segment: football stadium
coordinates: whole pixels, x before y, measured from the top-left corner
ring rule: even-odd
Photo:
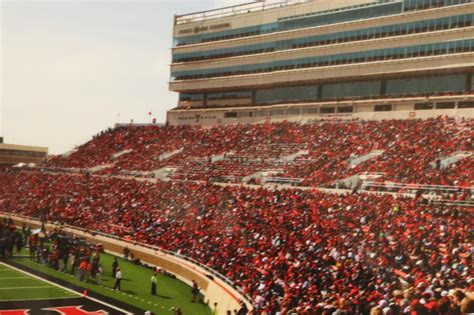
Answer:
[[[169,89],[179,95],[178,104],[169,104],[166,123],[119,123],[104,129],[68,153],[46,157],[48,149],[22,146],[3,148],[9,164],[0,169],[0,315],[34,314],[309,315],[353,314],[360,315],[453,315],[474,314],[474,2],[470,0],[282,0],[254,2],[174,16]],[[11,156],[37,158],[11,166]]]

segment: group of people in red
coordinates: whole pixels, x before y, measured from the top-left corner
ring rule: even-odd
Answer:
[[[473,167],[474,160],[468,157],[454,163],[440,163],[445,159],[460,152],[473,152],[472,133],[474,123],[472,119],[458,119],[440,117],[431,119],[369,121],[324,121],[305,123],[285,122],[248,125],[220,126],[208,129],[186,126],[124,126],[102,132],[67,156],[57,156],[46,163],[47,167],[87,169],[99,166],[106,166],[98,173],[107,174],[118,174],[130,172],[150,172],[166,167],[176,168],[175,179],[210,180],[220,177],[230,177],[236,182],[257,171],[278,170],[278,177],[301,179],[301,186],[333,187],[336,181],[363,172],[382,174],[378,181],[469,187],[474,183]],[[359,164],[351,163],[354,159],[379,150],[382,154]],[[305,152],[292,159],[284,159],[299,152]]]
[[[472,241],[473,212],[471,208],[439,204],[420,197],[414,199],[400,196],[357,193],[342,195],[321,193],[317,191],[252,189],[238,186],[225,187],[203,183],[179,182],[153,182],[99,176],[8,170],[0,174],[0,210],[58,222],[128,238],[135,242],[149,244],[187,256],[212,268],[232,280],[253,302],[258,314],[335,314],[467,314],[472,307],[474,245]]]
[[[472,269],[474,249],[472,237],[474,223],[473,212],[466,204],[428,200],[418,193],[415,198],[389,194],[378,195],[354,192],[342,195],[325,193],[315,190],[286,189],[282,190],[212,185],[212,176],[232,171],[237,181],[252,172],[274,167],[279,169],[279,176],[301,178],[303,186],[332,186],[336,180],[362,172],[377,172],[384,175],[379,179],[407,183],[451,185],[462,189],[463,200],[470,200],[474,175],[472,157],[463,159],[446,167],[442,166],[441,160],[460,151],[472,152],[473,121],[440,117],[435,119],[413,120],[316,122],[304,124],[286,122],[255,125],[221,126],[209,129],[181,126],[127,126],[104,131],[69,155],[53,158],[39,169],[6,169],[0,172],[0,210],[119,236],[131,241],[156,246],[191,258],[210,267],[230,279],[253,303],[257,314],[366,314],[455,315],[473,312],[474,273]],[[167,166],[174,166],[182,180],[165,182],[112,176],[124,171],[152,171]],[[351,164],[351,160],[375,150],[383,150],[382,155],[358,164]],[[83,171],[99,165],[109,166],[95,173]],[[285,157],[301,152],[291,159]]]

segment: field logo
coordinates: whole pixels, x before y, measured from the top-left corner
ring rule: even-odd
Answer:
[[[63,315],[108,315],[108,313],[102,310],[98,311],[89,312],[81,309],[82,306],[71,306],[67,307],[60,307],[46,308],[42,310],[44,310],[55,311]],[[0,315],[4,315],[1,312]]]

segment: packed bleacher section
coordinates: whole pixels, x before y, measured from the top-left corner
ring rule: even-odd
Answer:
[[[171,179],[242,182],[244,178],[258,172],[272,172],[273,176],[293,180],[303,186],[334,187],[337,181],[361,173],[373,173],[381,175],[375,181],[468,187],[474,184],[474,175],[472,171],[473,133],[474,121],[470,119],[462,120],[440,117],[436,119],[420,120],[409,120],[314,122],[305,124],[285,122],[250,125],[222,126],[209,129],[194,127],[125,126],[101,133],[69,155],[56,157],[47,163],[48,167],[77,168],[83,169],[106,165],[99,173],[116,174],[135,172],[151,172],[167,167],[173,169]],[[460,152],[467,152],[466,157],[444,166],[441,161]],[[350,161],[379,150],[379,155],[356,164]]]
[[[472,269],[474,213],[472,203],[474,180],[473,138],[474,120],[440,117],[426,120],[353,121],[285,122],[250,125],[220,126],[208,129],[186,126],[122,126],[102,132],[69,154],[56,157],[37,168],[13,168],[0,171],[0,211],[71,225],[120,237],[184,255],[215,270],[231,280],[251,301],[259,312],[289,314],[463,314],[473,308],[474,273]],[[418,190],[414,198],[388,194],[378,195],[353,192],[345,195],[326,194],[316,190],[286,189],[276,190],[212,184],[222,182],[262,184],[284,182],[294,186],[338,187],[344,179],[362,175],[368,176],[373,184],[366,190],[383,190],[390,185],[407,185]],[[424,200],[421,187],[447,187],[443,199]],[[166,181],[151,179],[165,169]],[[151,178],[138,181],[134,176]]]
[[[354,193],[347,195],[326,194],[315,191],[289,190],[276,191],[185,182],[153,182],[86,175],[57,174],[8,170],[0,174],[0,209],[6,212],[59,222],[129,238],[134,241],[158,246],[190,257],[216,270],[231,279],[247,294],[260,312],[287,314],[291,311],[298,314],[331,314],[336,311],[346,314],[439,314],[466,314],[473,302],[466,295],[471,296],[474,289],[472,262],[474,247],[472,241],[473,209],[434,204],[422,198],[413,199],[386,195],[379,196]]]

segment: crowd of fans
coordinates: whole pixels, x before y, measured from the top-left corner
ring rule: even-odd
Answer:
[[[252,189],[234,186],[223,187],[204,183],[178,182],[154,182],[87,175],[56,174],[8,170],[0,174],[0,207],[2,211],[55,221],[111,234],[179,253],[199,261],[228,277],[246,294],[250,296],[258,314],[381,314],[467,314],[473,311],[473,263],[474,245],[472,241],[474,221],[472,208],[435,204],[420,197],[413,199],[398,196],[355,193],[345,195],[325,194],[317,191]]]
[[[148,172],[167,167],[175,169],[174,179],[211,181],[224,178],[228,181],[241,182],[243,178],[259,171],[275,171],[278,177],[300,179],[303,186],[333,187],[336,181],[363,172],[377,173],[381,175],[378,181],[391,181],[399,183],[410,183],[467,187],[474,184],[473,160],[471,156],[443,168],[441,161],[445,158],[462,151],[470,152],[474,151],[472,140],[474,120],[470,119],[456,120],[451,118],[439,117],[435,119],[419,120],[349,121],[314,122],[303,124],[286,122],[249,125],[221,126],[208,129],[186,126],[124,126],[102,132],[67,156],[57,156],[46,163],[47,167],[76,168],[84,169],[104,165],[108,167],[99,172],[105,174],[119,174],[133,171]],[[350,160],[380,149],[382,154],[359,164],[351,165]],[[294,159],[285,159],[300,152],[305,152]],[[176,152],[167,157],[169,152]]]

